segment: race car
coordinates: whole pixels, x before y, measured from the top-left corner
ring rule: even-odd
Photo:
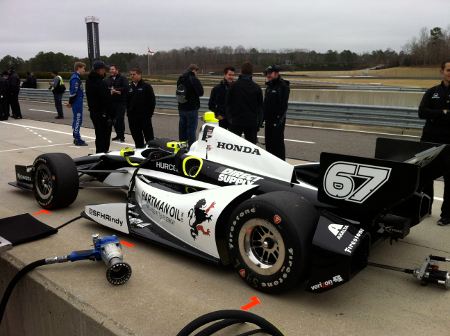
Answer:
[[[17,181],[9,184],[33,192],[38,203],[47,209],[69,206],[76,199],[79,189],[89,188],[122,189],[127,193],[122,203],[88,204],[82,213],[83,217],[121,232],[169,247],[193,256],[219,264],[230,265],[249,286],[266,293],[276,293],[288,290],[308,278],[307,292],[321,293],[337,287],[347,282],[368,264],[370,249],[385,238],[397,239],[406,237],[412,227],[421,222],[431,212],[431,198],[422,191],[428,183],[450,171],[450,149],[446,145],[382,138],[377,139],[375,158],[368,158],[322,152],[320,162],[300,164],[293,166],[267,152],[262,148],[218,126],[217,119],[205,113],[205,123],[200,130],[198,140],[187,150],[181,143],[159,138],[151,141],[143,149],[115,151],[90,155],[74,159],[63,153],[42,154],[29,166],[16,166]],[[103,181],[104,187],[88,186],[91,181]],[[443,279],[444,283],[450,287],[450,279]]]

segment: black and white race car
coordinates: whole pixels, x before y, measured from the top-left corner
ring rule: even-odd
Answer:
[[[157,139],[148,143],[144,149],[114,151],[73,159],[62,153],[43,154],[36,158],[32,166],[16,166],[17,181],[9,184],[33,191],[37,201],[46,209],[69,206],[76,199],[79,189],[89,188],[89,181],[101,181],[104,189],[118,188],[127,191],[127,196],[123,203],[95,204],[87,205],[82,215],[86,218],[124,233],[167,246],[180,251],[215,263],[230,264],[247,284],[261,292],[274,293],[290,289],[301,281],[308,279],[307,291],[318,293],[330,290],[347,282],[362,269],[367,266],[370,248],[384,238],[403,238],[430,213],[431,203],[430,197],[422,192],[424,186],[434,179],[450,171],[450,151],[449,146],[401,140],[378,138],[375,159],[328,153],[321,153],[320,163],[309,163],[293,166],[279,159],[257,146],[219,127],[217,123],[210,120],[202,126],[198,139],[188,151],[178,143],[165,139]],[[450,288],[450,279],[444,280],[444,284]]]

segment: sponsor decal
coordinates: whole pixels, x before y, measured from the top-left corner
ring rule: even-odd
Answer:
[[[217,148],[221,149],[225,149],[231,151],[243,152],[244,153],[257,155],[261,155],[258,148],[256,147],[250,147],[239,145],[229,143],[219,142],[217,144]]]
[[[171,224],[175,224],[175,220],[180,221],[178,222],[183,222],[183,214],[180,210],[166,202],[160,200],[154,196],[152,196],[146,192],[142,190],[142,201],[147,202],[146,206],[154,215],[159,217],[161,221],[165,221]]]
[[[330,224],[328,227],[329,230],[340,240],[349,227],[350,226],[346,225]]]
[[[19,173],[17,173],[17,178],[20,180],[24,180],[32,182],[31,181],[31,177],[23,175]]]
[[[121,219],[111,217],[109,214],[103,213],[99,211],[89,208],[89,214],[96,217],[103,219],[107,221],[112,222],[121,226],[123,225],[123,221],[119,220]]]
[[[177,169],[175,165],[167,163],[161,162],[156,162],[156,167],[159,168],[166,170],[168,170],[177,172]]]
[[[214,128],[213,126],[206,126],[204,129],[203,133],[202,140],[206,140],[212,137]]]
[[[279,224],[282,220],[281,220],[280,216],[276,215],[275,215],[273,219],[273,220],[275,224]]]
[[[240,275],[244,278],[245,278],[245,270],[243,269],[242,268],[239,272]]]
[[[316,290],[320,288],[325,288],[333,285],[336,283],[342,282],[343,280],[341,276],[339,275],[335,275],[332,280],[328,280],[323,282],[319,282],[319,283],[311,287],[312,290]]]
[[[354,247],[359,240],[361,236],[364,231],[363,229],[360,229],[351,242],[347,248],[345,248],[345,252],[351,253]]]
[[[189,225],[191,228],[190,232],[193,239],[196,240],[200,231],[205,235],[210,236],[210,230],[208,229],[205,231],[202,224],[206,221],[210,222],[212,219],[212,215],[208,215],[208,212],[215,206],[216,202],[211,203],[211,205],[206,208],[207,203],[205,199],[202,199],[197,202],[195,206],[189,210],[188,214],[189,220]]]
[[[432,97],[432,99],[436,99],[434,98],[438,99],[439,98],[439,94],[438,93],[434,93]]]
[[[254,184],[257,180],[263,180],[264,178],[237,170],[229,168],[224,169],[222,166],[215,171],[220,173],[218,179],[219,182],[223,181],[223,182],[231,184],[240,185],[250,185]]]
[[[207,151],[211,151],[212,147],[211,149],[211,145],[207,145]]]

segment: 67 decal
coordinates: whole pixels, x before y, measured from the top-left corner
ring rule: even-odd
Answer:
[[[373,194],[389,179],[391,168],[346,162],[338,161],[329,166],[324,177],[324,190],[329,197],[342,200],[359,203],[363,203],[369,197]]]

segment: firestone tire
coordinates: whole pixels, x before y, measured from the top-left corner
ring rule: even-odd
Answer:
[[[272,294],[287,291],[306,278],[310,269],[310,259],[312,240],[319,217],[319,213],[312,204],[299,195],[289,192],[272,192],[248,200],[239,205],[232,214],[227,227],[227,247],[231,263],[243,280],[252,287],[264,293]]]
[[[66,207],[73,203],[77,197],[79,188],[79,180],[77,168],[71,157],[63,153],[50,153],[38,156],[33,163],[32,174],[32,187],[36,201],[46,209],[54,209]]]

